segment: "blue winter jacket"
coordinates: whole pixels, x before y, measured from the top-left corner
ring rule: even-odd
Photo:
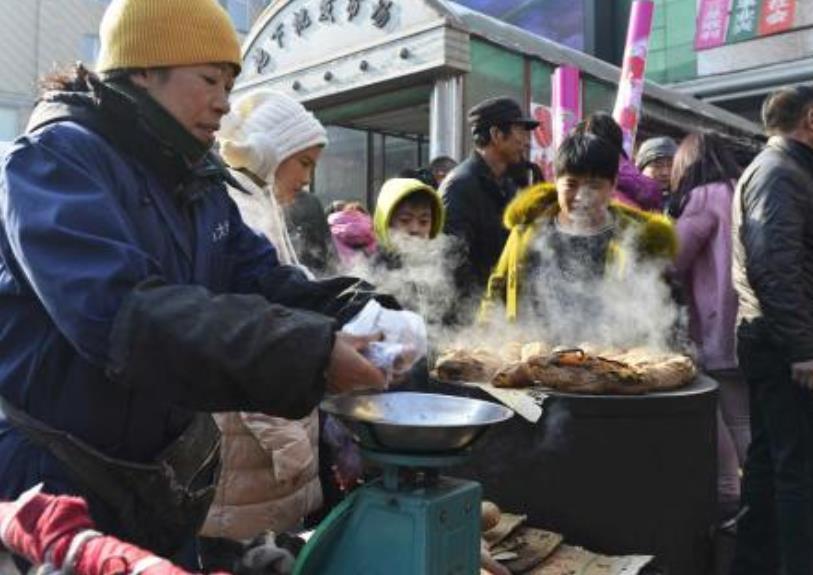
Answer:
[[[280,266],[272,244],[246,227],[224,186],[225,171],[213,156],[194,168],[180,170],[171,150],[146,129],[136,109],[103,110],[105,98],[59,93],[46,98],[32,118],[33,128],[15,143],[0,165],[0,396],[50,426],[72,434],[110,456],[137,462],[152,461],[188,424],[195,411],[257,410],[285,417],[304,417],[320,400],[337,320],[367,298],[349,278],[310,283],[298,269]],[[4,421],[0,420],[0,498],[11,498],[41,480],[50,492],[77,492],[61,465]]]

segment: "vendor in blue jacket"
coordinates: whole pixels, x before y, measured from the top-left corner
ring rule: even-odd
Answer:
[[[229,111],[228,96],[241,65],[240,46],[227,14],[215,0],[112,0],[101,24],[98,77],[79,67],[71,77],[51,78],[32,116],[26,134],[17,140],[0,165],[0,397],[5,418],[0,420],[0,499],[11,499],[40,482],[47,492],[85,496],[98,528],[168,556],[189,548],[211,502],[219,461],[219,438],[210,411],[258,411],[298,419],[313,410],[325,393],[384,386],[384,375],[360,354],[369,340],[336,332],[374,297],[387,306],[388,300],[351,277],[312,282],[298,269],[280,265],[273,246],[243,223],[225,188],[229,175],[211,149],[221,117]]]

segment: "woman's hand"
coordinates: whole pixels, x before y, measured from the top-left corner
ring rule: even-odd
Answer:
[[[380,390],[386,388],[386,377],[384,373],[364,357],[361,353],[371,342],[380,341],[382,335],[378,334],[370,336],[354,336],[338,331],[326,373],[328,391],[332,393],[343,393],[357,390],[372,389]]]

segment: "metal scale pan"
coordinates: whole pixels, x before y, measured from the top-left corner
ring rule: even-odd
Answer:
[[[362,448],[380,451],[417,454],[432,454],[459,451],[472,445],[488,427],[511,418],[514,412],[502,405],[480,400],[446,395],[410,392],[371,393],[365,392],[331,397],[322,402],[321,407],[324,411],[337,417],[355,434]]]

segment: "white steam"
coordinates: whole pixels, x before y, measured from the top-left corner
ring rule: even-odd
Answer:
[[[377,291],[393,295],[403,307],[421,315],[426,322],[430,344],[445,347],[443,340],[447,339],[450,328],[444,327],[444,321],[460,309],[454,284],[454,270],[461,258],[460,240],[452,236],[440,235],[430,240],[395,234],[392,239],[398,254],[391,257],[359,258],[352,264],[341,269],[341,273],[361,278],[376,286]]]
[[[668,261],[635,258],[634,233],[626,234],[616,242],[624,261],[608,263],[607,272],[579,282],[567,277],[557,268],[549,236],[553,229],[544,227],[532,248],[532,256],[539,264],[523,278],[518,322],[510,322],[505,319],[504,309],[498,304],[494,306],[485,323],[473,325],[448,325],[445,321],[453,311],[460,317],[474,317],[479,301],[465,303],[458,300],[452,275],[461,252],[458,238],[441,235],[430,241],[403,236],[395,239],[401,266],[387,266],[380,258],[362,259],[340,272],[362,278],[377,286],[378,291],[393,294],[404,307],[420,314],[427,323],[430,346],[441,351],[450,347],[483,348],[499,351],[511,343],[543,342],[552,348],[556,346],[624,349],[643,347],[658,351],[673,350],[675,329],[682,317],[665,279]]]
[[[667,350],[679,315],[678,308],[672,299],[669,287],[665,280],[668,261],[637,258],[636,235],[630,232],[615,240],[617,248],[606,263],[601,262],[597,275],[574,280],[573,274],[564,273],[556,261],[557,255],[553,252],[551,236],[555,232],[553,226],[543,229],[533,247],[539,265],[525,279],[524,299],[520,313],[521,322],[529,327],[536,325],[541,340],[553,345],[577,346],[589,344],[599,347],[620,348],[645,347],[657,350]],[[575,261],[576,266],[594,267],[595,261]],[[564,257],[578,257],[574,253]]]

